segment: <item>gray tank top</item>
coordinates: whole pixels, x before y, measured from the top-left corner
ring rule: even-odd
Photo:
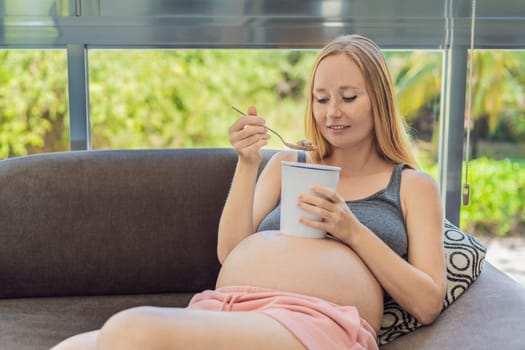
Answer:
[[[407,231],[401,206],[400,195],[400,187],[402,170],[408,166],[405,164],[399,164],[394,167],[389,183],[386,188],[379,191],[363,199],[345,202],[347,205],[360,222],[366,226],[387,244],[392,250],[405,259],[407,258],[408,246]],[[280,230],[280,202],[262,221],[257,231],[276,230]],[[300,162],[306,162],[306,154],[299,151],[297,160]]]

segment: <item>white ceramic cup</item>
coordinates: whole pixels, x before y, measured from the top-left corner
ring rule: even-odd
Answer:
[[[323,185],[335,190],[339,181],[340,168],[339,167],[298,162],[282,161],[281,168],[281,202],[280,229],[283,234],[313,238],[325,238],[326,232],[307,226],[299,222],[299,218],[302,216],[316,220],[320,220],[321,218],[297,207],[297,199],[299,193],[312,193],[310,188],[314,185]]]

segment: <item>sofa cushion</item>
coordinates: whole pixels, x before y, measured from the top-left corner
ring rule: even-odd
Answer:
[[[523,330],[523,314],[525,310],[525,288],[485,261],[482,273],[460,298],[450,305],[437,319],[433,324],[421,327],[381,347],[381,350],[402,350],[413,349],[421,350],[454,349],[468,350],[491,349],[510,349],[515,350],[524,349],[525,337]]]
[[[193,294],[189,293],[172,293],[170,294],[128,295],[110,296],[72,297],[0,299],[0,349],[13,350],[24,350],[49,349],[60,341],[77,334],[101,328],[107,319],[114,314],[120,311],[131,307],[148,305],[172,307],[177,306],[186,306]]]
[[[217,227],[237,159],[233,149],[164,149],[160,150],[135,150],[79,151],[33,155],[0,161],[0,297],[54,296],[67,295],[144,294],[177,291],[193,292],[213,287],[219,268],[216,252]]]
[[[444,226],[444,246],[446,258],[447,276],[447,290],[443,305],[443,311],[459,298],[477,278],[481,272],[483,265],[486,252],[486,248],[477,240],[469,234],[462,231],[447,220]],[[378,340],[379,344],[386,344],[402,335],[407,334],[422,326],[417,320],[393,300],[385,302],[383,319],[381,329],[378,334]]]

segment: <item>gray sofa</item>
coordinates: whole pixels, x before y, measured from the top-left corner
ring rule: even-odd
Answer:
[[[216,256],[216,231],[219,218],[236,163],[236,155],[232,149],[172,149],[166,150],[81,151],[27,156],[0,161],[0,349],[16,350],[29,349],[47,349],[70,335],[99,328],[110,315],[125,308],[138,305],[184,306],[195,292],[213,287],[219,266]],[[525,289],[486,262],[483,272],[475,283],[430,326],[421,328],[386,345],[381,349],[525,349]],[[266,160],[273,151],[265,151]]]

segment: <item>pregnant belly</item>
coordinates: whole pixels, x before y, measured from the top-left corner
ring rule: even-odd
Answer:
[[[217,287],[246,285],[292,292],[318,297],[340,305],[352,305],[357,307],[361,316],[378,331],[383,311],[383,297],[382,288],[363,262],[349,247],[333,239],[328,238],[322,239],[303,238],[283,235],[276,231],[266,231],[249,236],[238,245],[228,256],[223,264],[217,280]]]

